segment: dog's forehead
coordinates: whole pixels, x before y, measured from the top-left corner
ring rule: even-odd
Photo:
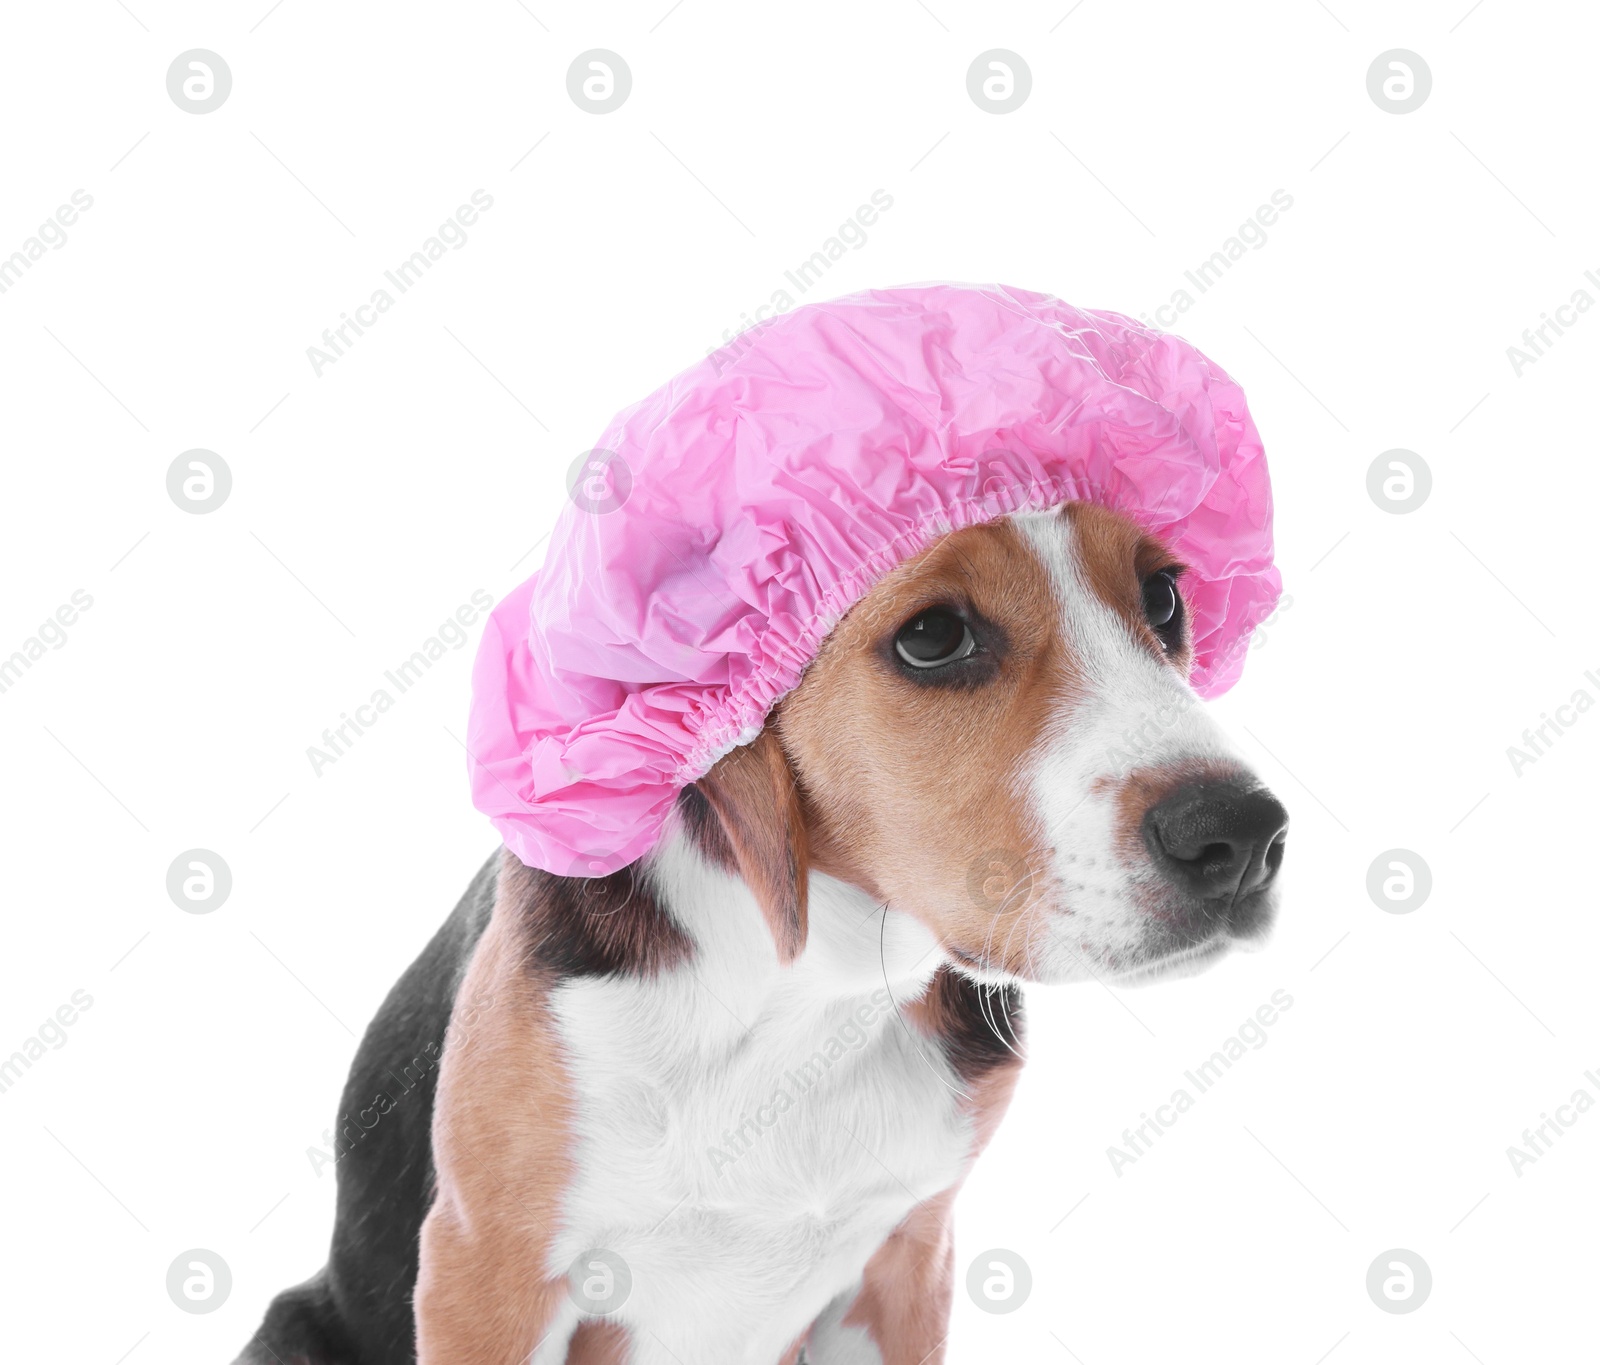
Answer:
[[[913,614],[934,605],[965,605],[987,613],[1006,605],[1048,615],[1052,601],[1046,566],[1010,518],[949,533],[922,552],[898,566],[870,590],[846,617],[835,634],[859,643],[885,629],[894,629]]]
[[[1181,568],[1179,561],[1159,540],[1145,532],[1126,516],[1095,504],[1073,502],[1052,513],[1024,513],[1011,518],[1018,531],[1045,565],[1060,595],[1067,596],[1084,590],[1121,616],[1133,620],[1142,619],[1141,585],[1152,572],[1164,567]]]
[[[1154,569],[1177,563],[1164,546],[1124,516],[1094,504],[1074,503],[1050,511],[1019,513],[985,524],[952,532],[890,573],[864,597],[841,625],[840,635],[859,643],[885,629],[893,629],[914,613],[936,604],[967,605],[1014,628],[1054,629],[1084,616],[1104,617],[1103,607],[1135,628],[1142,619],[1140,584]]]
[[[1193,661],[1192,646],[1187,640],[1169,651],[1158,645],[1148,626],[1143,596],[1145,582],[1161,568],[1181,575],[1184,565],[1164,544],[1123,515],[1092,503],[1072,503],[1052,514],[1020,514],[1012,519],[1018,532],[1043,565],[1059,607],[1058,625],[1067,647],[1077,656],[1092,655],[1101,673],[1116,661],[1144,676],[1173,670],[1186,679]]]

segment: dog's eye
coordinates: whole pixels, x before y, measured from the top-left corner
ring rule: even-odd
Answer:
[[[1169,655],[1182,646],[1185,625],[1183,603],[1176,584],[1181,569],[1169,568],[1157,571],[1144,581],[1142,592],[1142,604],[1146,619]]]
[[[1179,600],[1174,576],[1169,570],[1161,570],[1145,581],[1143,588],[1143,604],[1145,615],[1151,627],[1158,630],[1170,624],[1177,613]]]
[[[896,636],[895,649],[901,660],[916,669],[932,669],[963,659],[974,653],[977,643],[965,622],[947,608],[932,608],[921,613],[905,624]]]

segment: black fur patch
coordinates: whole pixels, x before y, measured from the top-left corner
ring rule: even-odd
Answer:
[[[446,922],[390,992],[360,1042],[329,1138],[337,1185],[337,1210],[328,1266],[309,1281],[279,1294],[236,1365],[412,1365],[415,1359],[411,1294],[418,1275],[420,1226],[434,1194],[431,1130],[438,1065],[462,977],[492,912],[502,863],[499,851],[482,868]]]
[[[411,1365],[415,1358],[412,1296],[417,1274],[420,1226],[433,1197],[431,1124],[438,1066],[464,972],[500,896],[522,917],[528,970],[544,978],[653,974],[689,957],[694,945],[660,905],[639,864],[602,879],[566,878],[531,869],[503,850],[488,861],[446,923],[392,990],[362,1039],[330,1137],[338,1182],[338,1210],[328,1266],[311,1280],[278,1296],[239,1361],[245,1365]]]
[[[563,877],[526,867],[508,853],[501,874],[507,902],[518,910],[524,929],[524,958],[529,971],[546,978],[652,976],[690,958],[694,944],[657,899],[642,864],[634,864],[608,876],[596,878]]]
[[[946,965],[936,973],[922,1002],[930,1025],[954,1071],[967,1083],[972,1083],[998,1067],[1021,1064],[1016,1054],[1024,1051],[1025,1023],[1021,991],[1012,986],[984,987]]]

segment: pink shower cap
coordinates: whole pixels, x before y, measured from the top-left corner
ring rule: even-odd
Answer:
[[[732,749],[756,738],[772,706],[795,686],[832,627],[883,575],[946,533],[1013,513],[1087,499],[1119,510],[1170,545],[1190,568],[1181,581],[1195,639],[1194,689],[1213,697],[1237,680],[1251,629],[1273,609],[1281,584],[1272,560],[1272,501],[1263,450],[1239,386],[1191,345],[1111,312],[1078,310],[1050,296],[1005,287],[939,284],[868,292],[799,308],[758,325],[613,419],[554,528],[543,567],[492,611],[475,661],[468,741],[472,797],[523,863],[563,875],[603,876],[649,852],[680,791]]]

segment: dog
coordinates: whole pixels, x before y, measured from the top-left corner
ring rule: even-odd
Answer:
[[[954,1284],[953,1203],[1008,1106],[1024,1056],[1023,982],[1139,982],[1197,971],[1235,947],[1259,944],[1275,914],[1288,814],[1195,702],[1181,562],[1125,516],[1092,503],[1072,503],[951,532],[888,574],[845,615],[758,735],[681,792],[664,837],[647,857],[608,877],[569,878],[529,869],[503,850],[482,869],[449,919],[394,988],[362,1041],[343,1097],[336,1222],[328,1266],[274,1301],[237,1365],[551,1365],[555,1362],[937,1365],[943,1358]]]

